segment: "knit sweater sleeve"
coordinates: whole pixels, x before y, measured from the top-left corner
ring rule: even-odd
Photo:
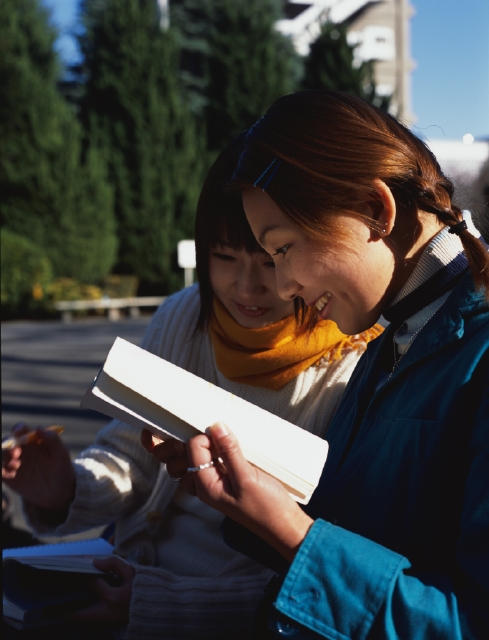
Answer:
[[[175,486],[171,483],[161,481],[161,464],[141,446],[140,431],[114,419],[98,433],[94,444],[82,451],[73,463],[76,476],[76,492],[65,522],[54,528],[45,518],[44,512],[31,504],[24,502],[24,512],[29,523],[37,535],[49,535],[62,536],[106,525],[125,516],[126,523],[131,514],[145,507],[158,486],[159,490],[174,492]],[[160,306],[146,332],[142,345],[147,350],[187,368],[195,368],[192,359],[192,348],[187,345],[193,333],[195,310],[198,306],[198,289],[193,287],[171,297]],[[183,315],[183,310],[188,310],[186,324],[174,321]]]
[[[150,567],[138,568],[133,584],[133,592],[130,609],[130,620],[124,640],[129,640],[170,638],[174,640],[186,640],[197,637],[201,640],[244,640],[251,637],[251,627],[257,607],[263,597],[264,589],[273,574],[259,565],[252,566],[250,560],[238,558],[238,562],[246,562],[249,571],[240,574],[237,568],[227,570],[226,574],[215,578],[178,576],[163,569]]]

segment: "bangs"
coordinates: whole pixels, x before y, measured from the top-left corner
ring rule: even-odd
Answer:
[[[256,240],[252,232],[244,212],[240,194],[223,194],[229,205],[222,208],[219,215],[217,215],[209,239],[209,246],[229,246],[232,250],[244,251],[250,254],[266,253]]]

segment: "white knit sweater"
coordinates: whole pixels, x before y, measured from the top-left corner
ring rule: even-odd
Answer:
[[[76,495],[65,523],[53,530],[45,526],[34,509],[26,508],[28,519],[38,534],[65,535],[116,521],[115,550],[134,564],[137,570],[134,582],[126,638],[203,639],[247,638],[257,604],[271,575],[269,571],[223,544],[219,530],[222,515],[184,492],[177,483],[170,480],[165,467],[143,449],[138,430],[114,420],[99,432],[94,444],[80,454],[74,463],[76,474]],[[232,382],[218,372],[209,336],[202,334],[193,335],[199,308],[199,286],[195,285],[168,298],[155,314],[143,341],[144,348],[229,391],[318,435],[323,435],[338,404],[346,384],[363,350],[350,350],[340,361],[311,367],[278,391]]]

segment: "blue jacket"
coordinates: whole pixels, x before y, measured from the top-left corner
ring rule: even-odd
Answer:
[[[422,330],[388,382],[375,392],[381,370],[393,355],[393,337],[391,328],[371,344],[356,368],[326,436],[331,448],[319,486],[306,510],[316,519],[288,570],[269,614],[269,626],[277,637],[349,639],[380,638],[489,638],[489,308],[482,294],[475,291],[469,274],[459,283],[443,306]]]

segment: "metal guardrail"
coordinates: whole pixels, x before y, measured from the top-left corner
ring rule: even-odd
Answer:
[[[61,313],[63,322],[71,322],[73,311],[82,310],[86,310],[103,309],[108,311],[108,321],[114,321],[120,319],[120,309],[128,309],[130,317],[135,318],[140,316],[140,307],[157,307],[165,300],[165,296],[154,296],[150,297],[111,298],[105,298],[93,300],[62,301],[55,303],[54,308]]]

